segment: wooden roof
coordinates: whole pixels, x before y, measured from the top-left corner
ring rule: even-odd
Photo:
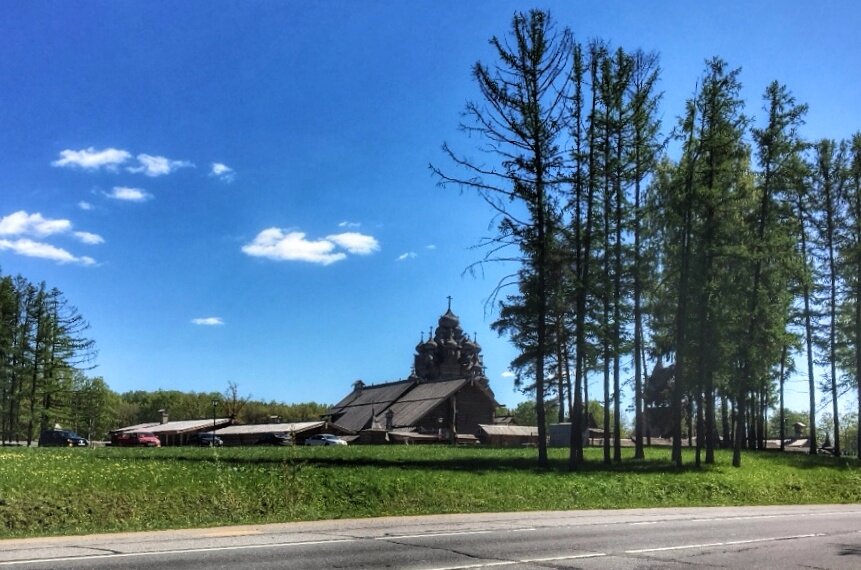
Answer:
[[[278,423],[263,424],[235,425],[225,427],[216,431],[217,435],[237,436],[242,435],[262,435],[272,433],[299,433],[324,426],[326,422],[320,421],[314,421],[312,422]]]
[[[376,419],[381,425],[386,425],[386,416],[390,409],[393,413],[392,427],[405,427],[414,425],[435,408],[464,386],[469,381],[466,379],[422,383],[417,385],[395,402],[387,409],[377,414]]]
[[[538,437],[538,426],[498,425],[479,424],[479,429],[488,435],[493,436],[527,437]]]
[[[199,431],[211,431],[214,424],[216,429],[225,427],[233,421],[229,418],[203,419],[179,421],[170,421],[163,423],[151,423],[139,424],[114,430],[114,432],[132,433],[133,432],[145,432],[152,433],[156,435],[163,434],[172,434],[191,433]]]
[[[417,383],[410,379],[390,383],[377,385],[370,385],[354,390],[337,404],[328,410],[324,415],[330,417],[332,422],[341,427],[353,432],[357,432],[371,425],[374,417],[384,411],[413,386]]]

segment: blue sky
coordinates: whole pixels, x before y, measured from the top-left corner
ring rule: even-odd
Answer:
[[[223,391],[230,380],[257,399],[336,402],[357,378],[377,383],[408,376],[418,335],[436,323],[449,295],[466,331],[478,333],[491,383],[501,403],[522,401],[504,372],[515,351],[490,330],[484,303],[505,268],[494,268],[478,280],[461,273],[483,254],[471,248],[488,233],[492,212],[475,196],[437,187],[427,163],[448,167],[441,143],[475,156],[477,140],[464,138],[456,129],[465,102],[478,96],[469,71],[475,60],[492,61],[487,39],[506,32],[515,9],[547,8],[582,41],[598,36],[624,48],[653,50],[661,53],[664,125],[670,128],[710,57],[716,55],[741,68],[749,114],[762,116],[760,94],[773,78],[787,84],[799,100],[811,106],[805,136],[842,138],[861,128],[861,74],[859,70],[861,11],[856,2],[547,2],[539,4],[482,1],[392,2],[6,2],[0,31],[0,269],[60,288],[89,322],[99,349],[97,373],[116,391],[165,388]],[[793,385],[798,408],[807,407],[803,380]]]

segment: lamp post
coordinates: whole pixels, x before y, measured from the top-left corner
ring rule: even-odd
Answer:
[[[215,446],[215,442],[216,418],[216,413],[218,402],[218,400],[214,399],[212,401],[213,414],[213,418],[212,437],[210,441],[210,446]]]

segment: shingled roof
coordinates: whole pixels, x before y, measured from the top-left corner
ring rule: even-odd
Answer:
[[[324,416],[331,418],[332,422],[342,428],[353,432],[357,432],[370,426],[373,422],[373,418],[388,408],[413,386],[417,383],[409,379],[385,384],[358,387],[337,404],[325,412]]]
[[[383,426],[386,422],[385,417],[389,410],[393,411],[392,427],[405,427],[414,425],[427,414],[464,386],[469,381],[466,379],[453,380],[418,384],[411,390],[395,402],[387,409],[377,414],[376,420]]]

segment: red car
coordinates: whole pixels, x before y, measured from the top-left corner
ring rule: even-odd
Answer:
[[[111,446],[133,446],[156,447],[160,447],[161,443],[157,436],[148,432],[134,432],[128,433],[120,432],[111,435]]]

